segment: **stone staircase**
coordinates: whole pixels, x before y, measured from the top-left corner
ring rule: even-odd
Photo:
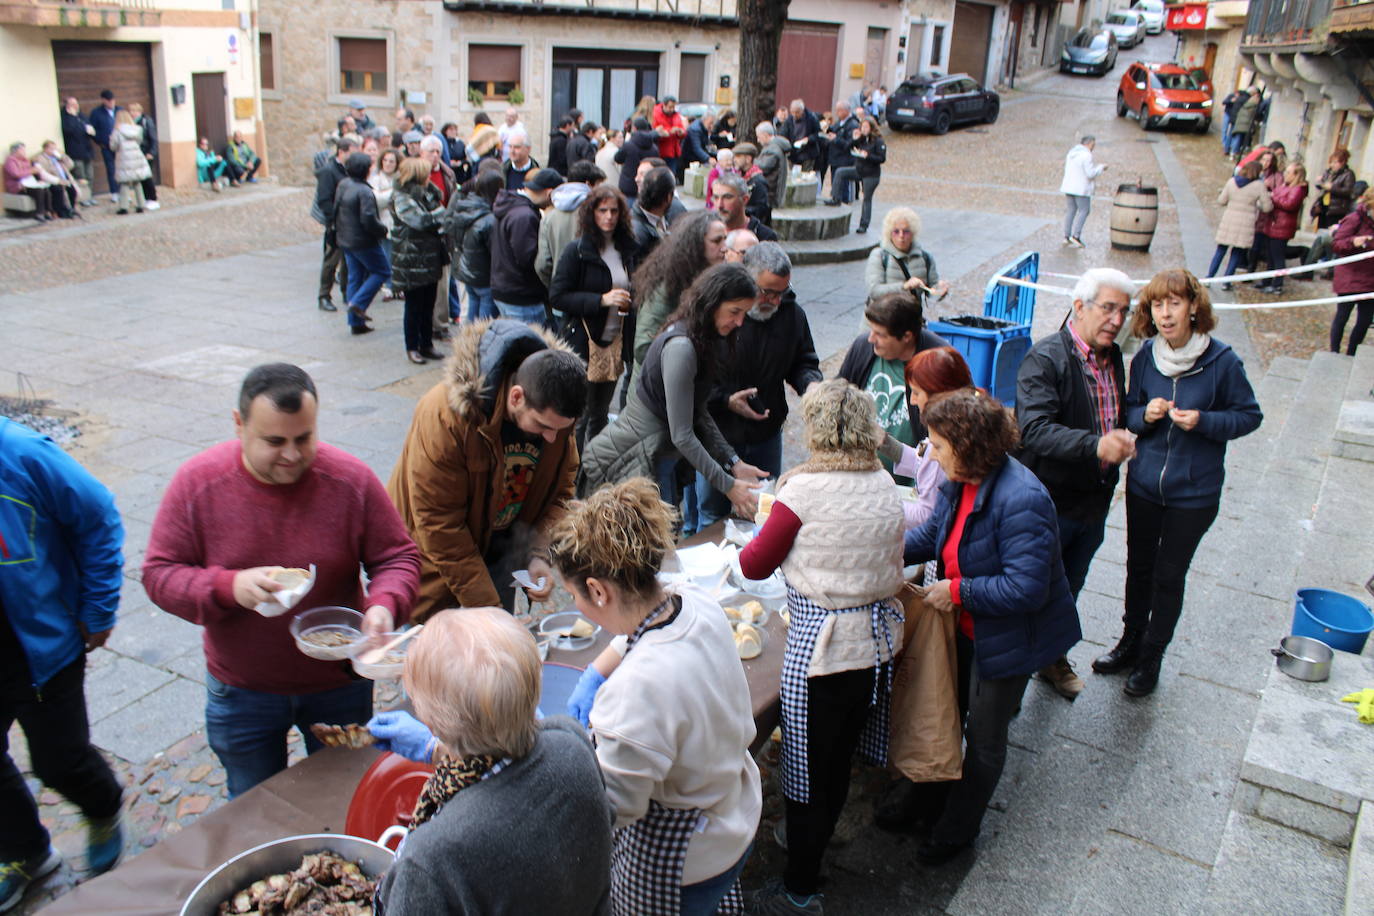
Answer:
[[[1307,361],[1277,358],[1256,391],[1267,416],[1260,431],[1231,445],[1223,514],[1232,516],[1220,563],[1211,564],[1226,585],[1257,597],[1247,625],[1213,650],[1238,650],[1250,658],[1290,632],[1293,590],[1306,586],[1324,587],[1368,599],[1362,585],[1374,569],[1374,349],[1366,347],[1356,359],[1320,352]],[[1374,643],[1360,656],[1338,653],[1330,681],[1309,685],[1247,661],[1246,668],[1264,673],[1240,772],[1200,911],[1374,914],[1374,726],[1359,724],[1352,706],[1338,702],[1343,694],[1374,685]]]

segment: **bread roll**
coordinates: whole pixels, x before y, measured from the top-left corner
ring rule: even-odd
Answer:
[[[583,638],[592,636],[595,632],[594,626],[580,616],[572,626],[569,632],[569,636],[575,638]]]
[[[268,575],[274,580],[280,583],[287,589],[295,588],[309,579],[309,569],[277,567]]]
[[[739,619],[746,623],[751,624],[760,622],[765,617],[765,611],[761,603],[756,600],[750,600],[741,606],[739,610]]]

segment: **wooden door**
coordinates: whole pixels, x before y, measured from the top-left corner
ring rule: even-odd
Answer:
[[[228,138],[227,127],[225,77],[223,72],[192,73],[197,142],[203,137],[208,138],[212,149],[218,152],[226,146]]]
[[[60,106],[67,97],[77,97],[82,111],[87,114],[101,103],[100,93],[107,88],[114,93],[116,106],[125,108],[134,103],[142,104],[145,113],[158,123],[159,117],[154,94],[149,44],[131,42],[80,41],[52,41],[52,48],[57,80],[58,97],[53,104]],[[160,182],[160,157],[153,162],[154,180]]]
[[[865,52],[865,79],[877,87],[884,85],[884,64],[886,56],[887,29],[871,27],[868,30]]]
[[[835,84],[835,70],[838,46],[838,26],[819,23],[787,22],[781,38],[775,107],[786,107],[792,99],[801,98],[809,109],[818,112],[828,110],[834,100]]]
[[[956,4],[948,67],[949,74],[966,73],[982,84],[987,82],[987,67],[994,8],[988,5],[960,0]]]

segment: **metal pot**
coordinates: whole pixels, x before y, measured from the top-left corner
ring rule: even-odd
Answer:
[[[1292,678],[1312,682],[1320,682],[1328,679],[1334,654],[1331,648],[1319,640],[1307,637],[1290,635],[1281,639],[1279,647],[1269,650],[1276,657],[1278,669]]]
[[[209,873],[192,892],[183,906],[180,916],[214,916],[220,903],[254,882],[270,875],[290,872],[297,868],[305,855],[327,850],[359,863],[363,872],[373,878],[380,877],[394,862],[394,854],[388,848],[372,841],[342,834],[309,834],[289,837],[266,843],[234,856]]]

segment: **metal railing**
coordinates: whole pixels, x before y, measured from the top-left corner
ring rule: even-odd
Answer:
[[[1250,0],[1243,42],[1244,46],[1297,44],[1315,40],[1324,32],[1332,9],[1333,0]]]

